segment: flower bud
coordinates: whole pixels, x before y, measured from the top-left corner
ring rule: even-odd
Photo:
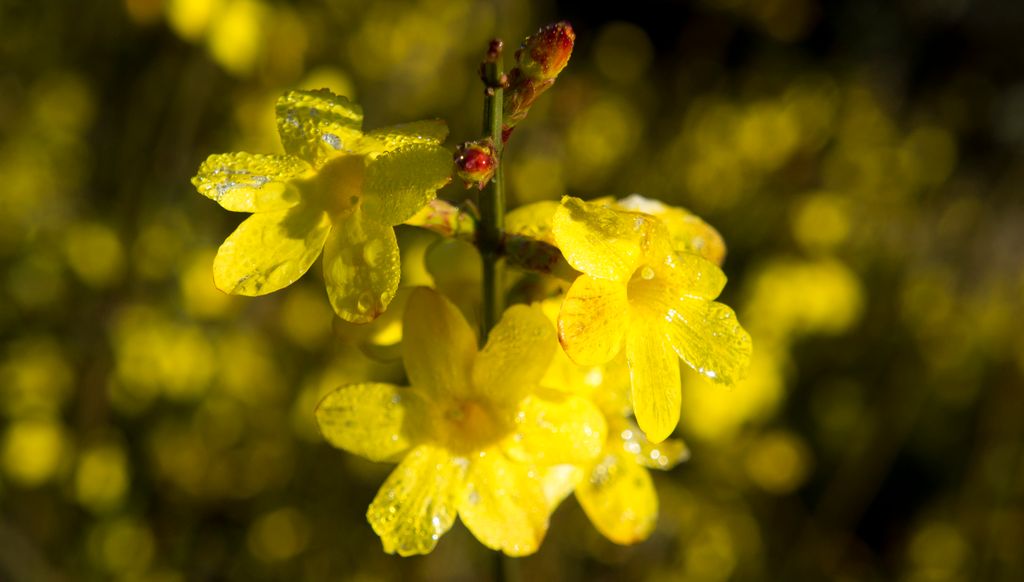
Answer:
[[[467,142],[459,146],[456,150],[454,159],[457,174],[466,184],[468,188],[475,184],[480,190],[493,178],[498,162],[496,149],[489,139],[485,139],[472,142]]]
[[[570,24],[563,21],[543,27],[536,33],[526,38],[522,46],[515,54],[518,65],[525,77],[536,80],[545,80],[554,79],[566,66],[571,55],[575,39],[575,34]]]

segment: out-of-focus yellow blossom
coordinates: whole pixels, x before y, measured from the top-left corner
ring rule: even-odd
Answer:
[[[73,224],[67,231],[65,242],[65,252],[68,264],[78,277],[91,287],[102,288],[114,283],[122,271],[124,263],[124,252],[116,232],[111,228],[100,223],[87,222]]]
[[[553,218],[553,235],[568,263],[583,273],[568,290],[559,317],[559,340],[569,356],[580,365],[598,365],[608,362],[624,347],[631,375],[633,409],[640,426],[652,442],[660,442],[670,435],[679,420],[680,402],[679,357],[709,380],[729,384],[741,379],[750,360],[751,340],[728,306],[714,301],[727,280],[719,268],[699,255],[675,252],[665,225],[648,214],[620,211],[584,202],[567,196]]]
[[[88,535],[88,549],[91,560],[108,572],[130,579],[138,579],[153,559],[155,542],[152,531],[146,524],[131,516],[123,516],[96,525]]]
[[[596,101],[574,115],[566,140],[568,160],[566,167],[569,174],[569,185],[573,188],[597,188],[612,173],[622,160],[639,142],[643,133],[643,120],[633,103],[617,97],[608,97]]]
[[[805,248],[813,252],[827,252],[846,241],[852,229],[851,220],[851,202],[848,198],[828,192],[821,192],[809,196],[796,206],[792,215],[792,227],[794,238]]]
[[[13,418],[22,418],[30,416],[55,416],[68,398],[72,389],[73,371],[61,346],[56,339],[48,336],[17,338],[6,346],[4,357],[0,364],[0,410],[6,416]]]
[[[75,499],[83,506],[96,513],[108,511],[117,507],[122,501],[129,487],[128,462],[124,449],[115,442],[105,442],[86,448],[80,453],[76,470],[74,484]]]
[[[785,350],[759,336],[748,316],[747,322],[758,338],[758,348],[753,352],[748,373],[732,390],[702,390],[698,389],[684,390],[682,397],[681,419],[687,437],[720,443],[725,443],[733,439],[749,424],[763,422],[776,412],[785,395],[786,377],[784,371],[787,363]],[[690,378],[684,375],[684,384],[690,385]]]
[[[970,542],[959,528],[947,521],[932,519],[915,527],[907,544],[906,552],[911,570],[906,579],[916,582],[922,582],[932,580],[965,580],[971,578],[968,574],[973,551]]]
[[[238,76],[247,76],[251,74],[263,50],[264,28],[268,26],[273,16],[267,5],[257,0],[229,0],[222,3],[219,10],[209,22],[206,34],[206,42],[210,55],[229,72]]]
[[[286,507],[268,513],[258,518],[249,529],[247,539],[249,550],[261,561],[270,563],[284,561],[292,558],[302,552],[308,544],[310,539],[310,526],[308,518],[295,508]]]
[[[54,478],[62,468],[68,448],[64,427],[57,421],[46,419],[18,421],[8,425],[0,443],[0,464],[11,482],[27,487],[37,487]]]
[[[758,337],[765,335],[783,339],[793,334],[837,334],[846,330],[858,320],[863,308],[864,299],[861,284],[855,273],[846,265],[836,259],[802,260],[787,258],[778,258],[763,266],[753,280],[745,311],[756,319],[751,327],[757,327]]]
[[[653,446],[630,418],[629,377],[624,360],[618,358],[606,366],[583,367],[574,363],[559,349],[540,385],[562,390],[590,398],[604,414],[608,429],[603,449],[595,461],[583,467],[575,494],[586,515],[602,535],[616,543],[626,545],[646,540],[655,527],[658,513],[658,496],[647,468],[668,470],[687,458],[689,453],[684,443],[678,440],[668,440]],[[557,299],[543,302],[544,311],[552,321],[557,320],[559,305]]]
[[[217,368],[215,356],[210,340],[198,326],[172,320],[152,306],[135,305],[123,308],[116,316],[111,335],[116,362],[113,399],[115,405],[126,411],[137,410],[146,406],[160,392],[172,399],[182,401],[194,400],[207,390]]]
[[[139,228],[139,233],[131,249],[132,261],[135,276],[142,279],[158,280],[177,275],[192,236],[192,224],[180,209],[165,207],[154,211],[151,217],[143,221]]]
[[[330,306],[325,303],[319,290],[312,284],[299,284],[292,288],[284,298],[279,315],[279,326],[284,337],[293,343],[309,350],[314,350],[322,347],[331,335],[332,322],[339,321],[334,318]],[[203,266],[209,275],[209,262]]]
[[[410,297],[404,322],[403,360],[412,388],[376,383],[346,385],[328,395],[316,409],[321,432],[331,444],[374,461],[400,461],[372,503],[366,516],[388,552],[406,555],[429,553],[458,517],[485,546],[517,557],[535,552],[546,533],[549,515],[574,484],[573,473],[555,465],[588,463],[601,452],[606,429],[603,415],[587,398],[537,388],[555,350],[553,327],[537,309],[520,305],[509,308],[492,332],[486,346],[478,352],[475,334],[454,305],[431,289],[419,288]]]
[[[243,153],[211,155],[201,166],[193,182],[199,192],[229,210],[252,213],[221,246],[214,262],[215,285],[229,293],[254,296],[266,294],[288,286],[304,274],[323,250],[324,276],[330,301],[337,315],[350,322],[370,322],[384,311],[396,292],[401,272],[398,247],[392,227],[405,221],[436,196],[436,190],[449,181],[452,157],[440,144],[447,135],[447,126],[439,120],[417,122],[362,133],[362,108],[326,90],[288,92],[277,102],[277,126],[287,154],[265,155]]]
[[[810,452],[804,441],[794,434],[784,431],[775,431],[760,436],[747,451],[745,462],[746,472],[752,481],[767,492],[780,495],[790,493],[803,484],[810,472]]]

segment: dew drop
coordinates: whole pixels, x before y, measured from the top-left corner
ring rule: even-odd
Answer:
[[[330,133],[326,133],[322,135],[322,140],[331,147],[336,150],[340,150],[342,147],[342,142],[338,136]]]
[[[655,275],[654,269],[649,266],[644,266],[641,270],[640,274],[642,279],[647,280],[652,280]]]
[[[373,305],[373,300],[369,292],[363,292],[359,297],[357,303],[357,307],[358,311],[362,312],[366,312],[370,310]]]
[[[370,267],[379,267],[383,260],[385,252],[384,247],[384,243],[379,239],[374,239],[367,242],[364,246],[362,251],[363,259]]]

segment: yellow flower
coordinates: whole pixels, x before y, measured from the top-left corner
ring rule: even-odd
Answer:
[[[563,302],[558,323],[559,339],[568,356],[580,365],[598,365],[609,361],[624,348],[631,378],[633,408],[639,424],[650,441],[657,443],[670,436],[679,419],[681,394],[678,357],[707,378],[730,385],[741,378],[750,360],[751,342],[748,334],[739,324],[732,309],[715,301],[727,280],[719,268],[699,255],[674,252],[670,235],[661,221],[647,214],[617,210],[565,196],[553,219],[553,237],[570,265],[583,274],[574,281]]]
[[[584,464],[600,453],[605,437],[604,417],[587,398],[538,389],[538,384],[556,350],[553,327],[537,309],[518,304],[508,309],[490,335],[487,345],[478,352],[475,335],[456,307],[431,289],[417,288],[409,298],[404,322],[403,359],[411,387],[367,383],[345,386],[326,396],[316,411],[322,435],[335,446],[375,461],[400,461],[371,504],[366,516],[387,552],[408,555],[429,553],[457,516],[484,545],[517,557],[536,551],[545,534],[551,512],[573,487],[572,472],[560,465]]]
[[[697,254],[718,265],[722,264],[727,253],[724,241],[716,229],[691,212],[683,208],[666,205],[655,199],[646,198],[638,194],[633,194],[619,200],[610,203],[618,209],[644,213],[654,216],[664,224],[672,240],[672,247],[676,252]]]
[[[655,527],[658,514],[658,498],[648,468],[668,470],[689,457],[689,452],[683,441],[672,439],[653,446],[630,418],[629,377],[624,360],[619,356],[607,365],[585,367],[574,364],[562,351],[558,351],[541,384],[590,398],[604,414],[608,428],[607,437],[600,455],[589,464],[582,467],[581,476],[575,490],[576,497],[592,524],[609,540],[622,545],[634,544],[647,539]],[[551,318],[557,318],[558,305],[554,299],[543,302],[545,312]]]
[[[362,133],[362,108],[326,90],[288,92],[277,103],[277,124],[286,154],[270,155],[239,153],[209,156],[192,180],[198,191],[230,211],[253,212],[220,247],[214,262],[214,277],[217,287],[228,293],[253,296],[266,294],[288,286],[304,274],[323,249],[324,276],[330,301],[336,313],[347,321],[361,323],[371,321],[386,309],[396,291],[401,272],[398,247],[392,227],[407,220],[427,204],[450,179],[451,155],[440,144],[448,133],[443,120],[416,122]]]

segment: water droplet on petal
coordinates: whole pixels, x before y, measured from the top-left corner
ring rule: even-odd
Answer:
[[[385,252],[384,247],[384,243],[379,239],[374,239],[367,242],[364,246],[362,252],[363,259],[370,267],[379,267],[383,260]]]
[[[358,311],[362,312],[366,312],[370,310],[373,306],[373,300],[369,292],[363,292],[359,297],[357,303],[357,307]]]
[[[651,280],[655,277],[655,272],[653,268],[649,266],[644,266],[641,270],[641,275],[642,279],[647,280]]]

